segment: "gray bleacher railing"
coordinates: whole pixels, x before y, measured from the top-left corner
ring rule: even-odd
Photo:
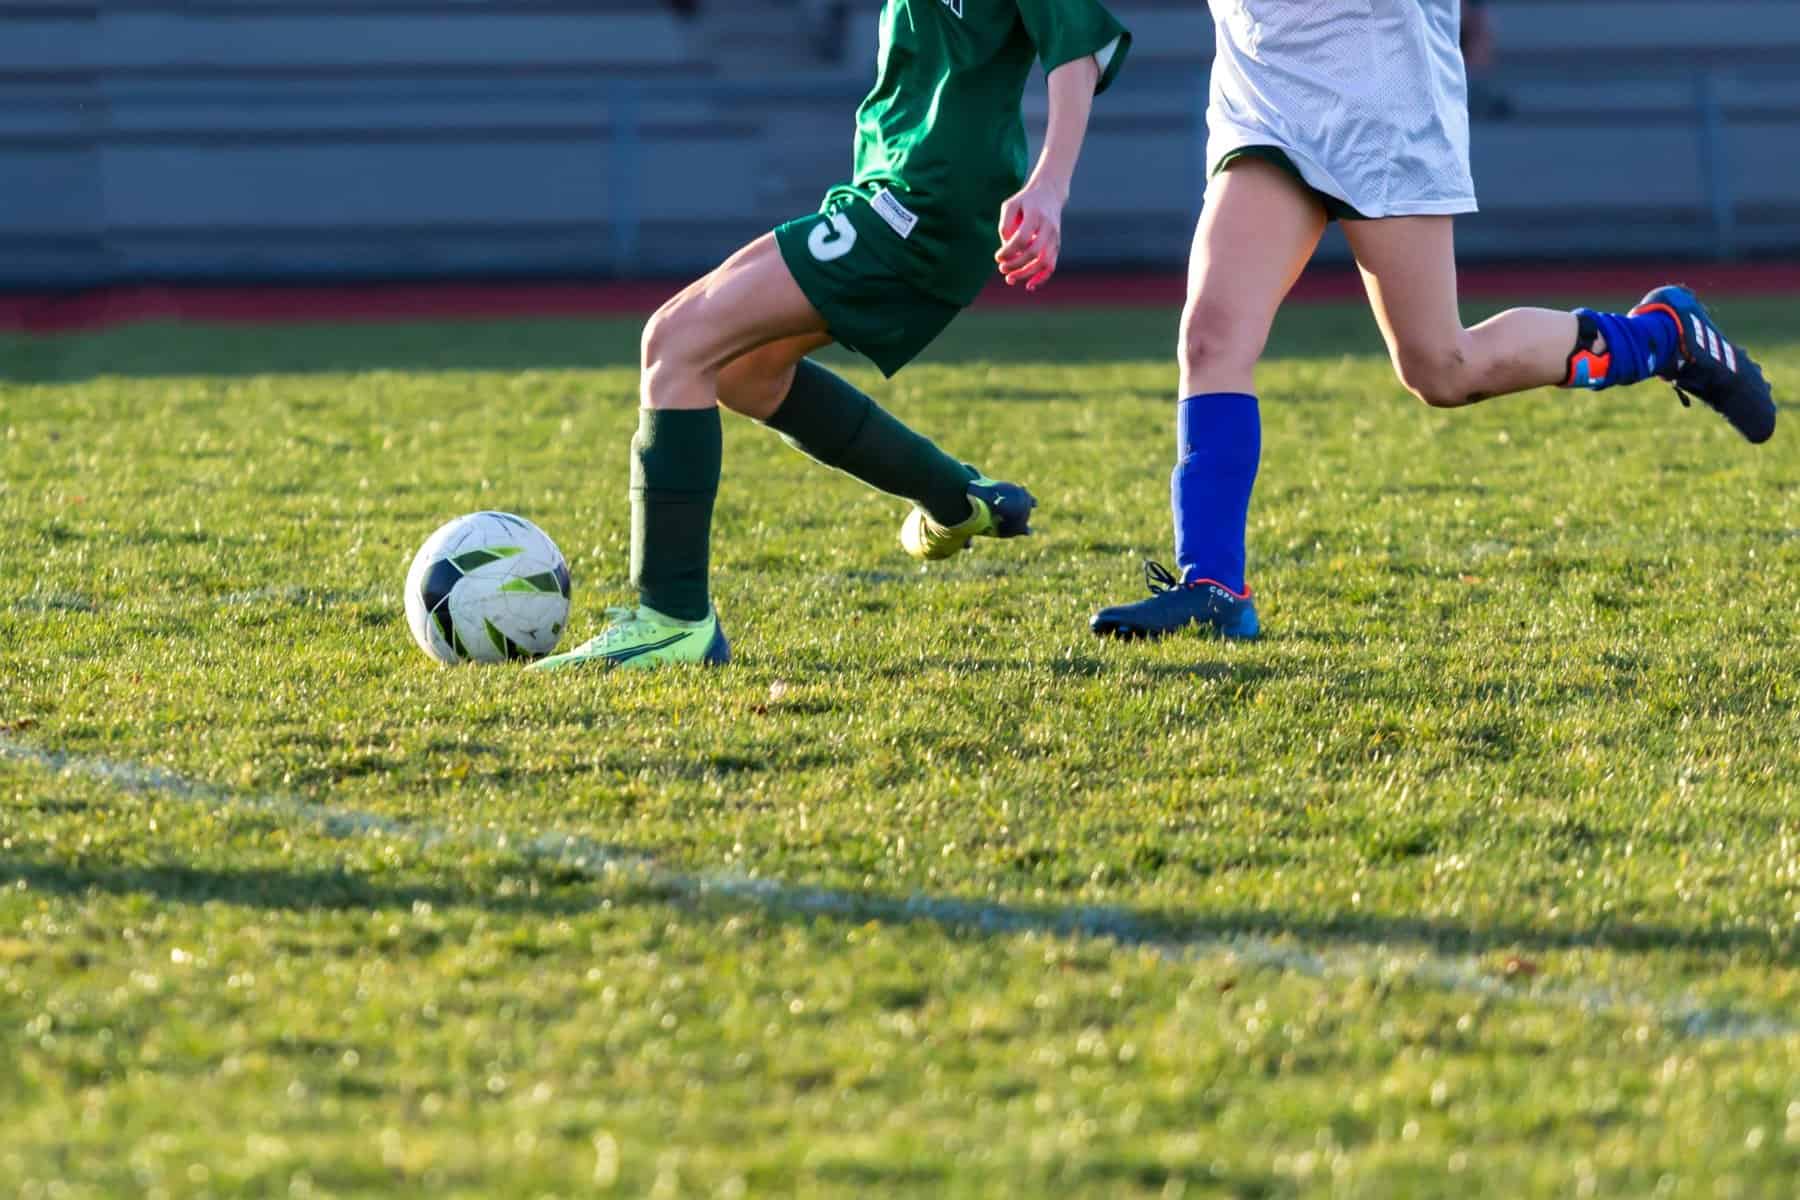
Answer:
[[[1718,72],[1704,68],[1694,74],[1695,111],[1699,135],[1699,174],[1705,185],[1712,222],[1714,257],[1728,261],[1736,256],[1736,207],[1727,159],[1729,151],[1725,135],[1725,117],[1719,94]]]

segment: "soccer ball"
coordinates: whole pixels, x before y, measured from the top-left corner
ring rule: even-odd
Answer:
[[[563,631],[570,606],[571,579],[565,558],[549,537],[528,520],[512,514],[489,511],[462,516],[443,525],[430,536],[414,558],[405,585],[405,604],[410,632],[427,655],[443,663],[537,658],[553,650]]]

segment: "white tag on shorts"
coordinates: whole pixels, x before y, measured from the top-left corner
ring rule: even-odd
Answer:
[[[908,238],[918,222],[918,217],[904,206],[888,189],[884,188],[874,194],[870,201],[873,210],[903,239]]]

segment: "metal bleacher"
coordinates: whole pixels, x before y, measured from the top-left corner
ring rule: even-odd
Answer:
[[[741,174],[753,169],[753,124],[723,118],[702,92],[620,118],[619,87],[645,81],[706,83],[712,68],[692,55],[677,23],[657,0],[563,3],[408,0],[43,0],[0,6],[0,282],[16,285],[149,277],[248,277],[594,270],[610,263],[618,179],[655,196],[663,219],[706,225],[714,202],[690,184],[701,161]]]
[[[810,206],[848,169],[851,107],[869,79],[871,2],[839,64],[820,64],[781,31],[800,19],[784,0],[715,4],[712,25],[688,26],[652,0],[0,0],[0,286],[74,285],[118,279],[499,274],[678,274],[699,268],[761,229]],[[1472,137],[1482,212],[1458,224],[1466,256],[1524,258],[1568,253],[1718,256],[1800,252],[1800,4],[1784,0],[1492,0],[1503,56],[1494,80],[1514,108],[1509,119],[1477,122]],[[1203,178],[1201,119],[1212,26],[1198,0],[1117,0],[1114,7],[1137,34],[1132,66],[1099,107],[1068,221],[1071,262],[1170,265],[1184,257]],[[1027,113],[1040,124],[1044,102],[1034,84]]]

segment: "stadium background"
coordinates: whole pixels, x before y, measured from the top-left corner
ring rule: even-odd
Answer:
[[[210,0],[38,0],[0,5],[0,288],[42,290],[125,282],[535,277],[664,278],[699,271],[754,233],[804,210],[848,170],[852,105],[869,83],[875,5],[809,0],[511,0]],[[1555,0],[1496,0],[1487,6],[1494,60],[1478,71],[1472,149],[1482,212],[1458,224],[1464,261],[1618,257],[1757,261],[1800,252],[1800,5],[1788,0]],[[1131,69],[1099,106],[1070,212],[1067,263],[1076,268],[1169,268],[1183,260],[1201,188],[1204,90],[1212,31],[1198,0],[1115,0],[1137,39]],[[1033,84],[1028,112],[1041,125],[1043,92]],[[1320,256],[1345,257],[1334,239]]]

